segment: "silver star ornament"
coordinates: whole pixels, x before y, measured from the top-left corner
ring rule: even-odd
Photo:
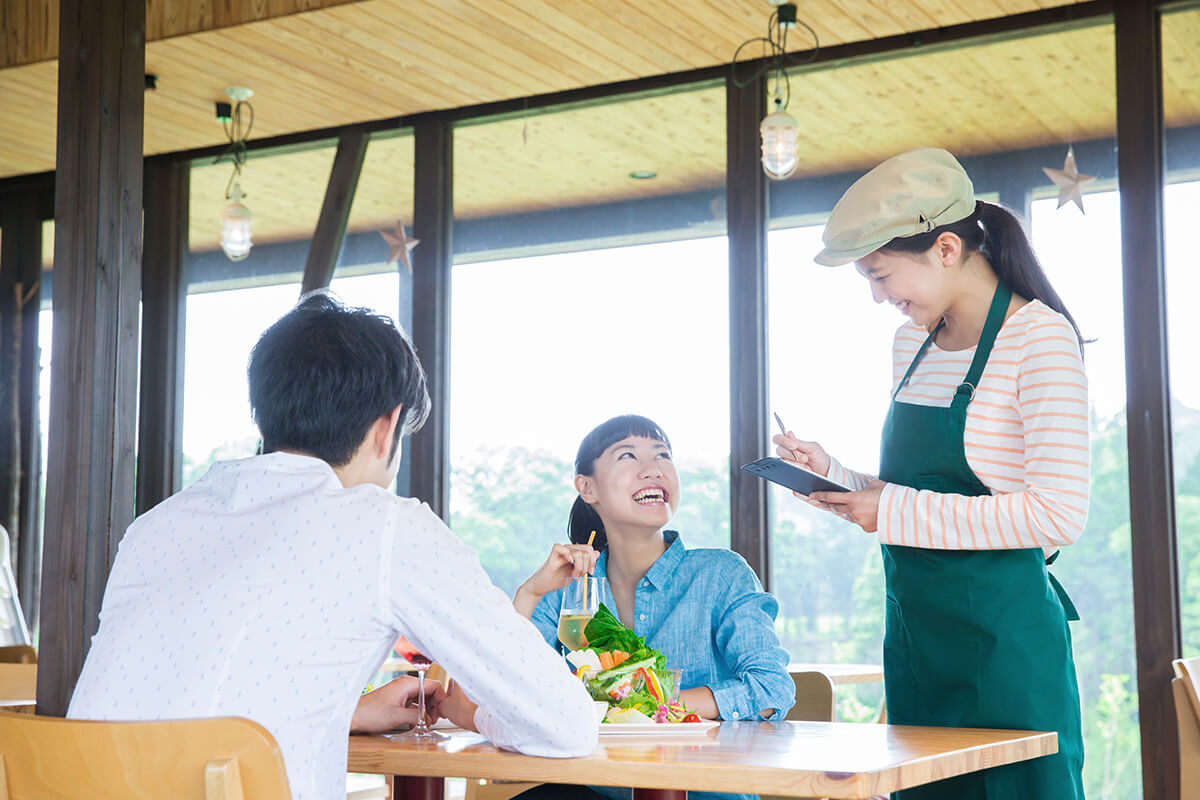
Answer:
[[[1074,202],[1082,213],[1085,213],[1082,200],[1082,192],[1083,188],[1095,181],[1097,176],[1079,173],[1076,165],[1073,146],[1069,146],[1062,170],[1043,167],[1043,171],[1053,182],[1058,188],[1058,203],[1057,208],[1061,208],[1069,202]]]

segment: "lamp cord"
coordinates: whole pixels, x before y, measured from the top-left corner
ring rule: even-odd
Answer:
[[[820,48],[819,37],[813,28],[802,20],[796,18],[795,23],[806,29],[813,39],[813,46],[805,59],[789,58],[787,51],[788,28],[779,25],[779,13],[778,8],[768,19],[767,36],[750,39],[741,43],[735,52],[730,66],[732,83],[739,88],[745,88],[762,76],[767,70],[773,70],[775,74],[777,107],[786,108],[790,100],[790,83],[785,66],[797,66],[813,62],[817,58]],[[743,49],[756,43],[762,43],[763,49],[762,62],[754,72],[744,79],[739,79],[737,67],[739,56]],[[782,82],[783,92],[778,91]]]
[[[227,160],[233,162],[233,170],[227,183],[225,198],[230,199],[233,185],[240,176],[242,167],[248,156],[246,142],[254,125],[254,111],[252,105],[245,101],[238,101],[233,108],[230,118],[222,120],[223,129],[230,143],[213,161],[214,165]],[[243,119],[243,107],[248,113],[248,120]]]

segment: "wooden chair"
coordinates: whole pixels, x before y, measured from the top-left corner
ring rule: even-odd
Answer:
[[[0,707],[12,711],[23,711],[32,712],[36,696],[37,664],[11,663],[0,663]]]
[[[1177,719],[1179,745],[1181,800],[1200,800],[1200,658],[1173,660],[1174,671],[1177,677],[1172,680],[1172,688]]]
[[[0,800],[84,799],[129,797],[141,800],[292,800],[280,750],[272,736],[256,722],[236,717],[172,721],[122,722],[81,721],[0,712]]]
[[[0,646],[0,664],[37,664],[37,652],[32,646],[26,645],[12,645],[8,646]]]
[[[823,672],[815,671],[791,673],[796,689],[796,703],[785,717],[789,721],[811,721],[830,722],[835,720],[834,685],[831,678]]]

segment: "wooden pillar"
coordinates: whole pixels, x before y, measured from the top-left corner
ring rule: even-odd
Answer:
[[[744,557],[766,587],[770,587],[767,517],[767,482],[740,469],[741,465],[761,457],[764,438],[769,430],[767,390],[767,333],[766,254],[768,215],[767,180],[762,168],[759,127],[767,108],[766,78],[761,76],[746,87],[739,87],[727,77],[726,111],[727,123],[727,207],[729,260],[730,394],[730,450],[731,548]]]
[[[134,513],[134,454],[140,266],[145,8],[144,0],[61,0],[58,83],[54,318],[43,581],[37,712],[55,717],[64,714],[94,631],[107,577],[118,542]]]
[[[421,199],[414,208],[413,235],[421,244],[412,251],[413,275],[413,342],[427,375],[432,408],[425,425],[411,439],[412,454],[410,483],[412,496],[428,503],[435,513],[448,520],[448,458],[450,295],[453,213],[453,129],[449,122],[435,118],[418,122],[414,128],[414,196]]]
[[[33,629],[38,616],[40,565],[39,527],[41,459],[40,455],[38,315],[40,306],[42,203],[37,191],[6,195],[0,203],[0,226],[3,230],[3,243],[0,247],[0,417],[0,522],[11,535],[11,562],[15,565],[19,597],[28,628]]]
[[[142,267],[142,340],[137,465],[136,510],[139,515],[181,489],[182,480],[182,432],[186,314],[190,163],[162,158],[145,161],[144,196],[144,251]]]
[[[1178,751],[1171,684],[1171,660],[1181,655],[1180,614],[1170,411],[1164,267],[1163,209],[1164,151],[1160,15],[1152,0],[1125,0],[1114,5],[1118,160],[1124,300],[1128,452],[1135,634],[1138,670],[1138,691],[1144,797],[1175,800],[1180,794]]]
[[[337,263],[368,142],[368,135],[361,131],[347,131],[340,136],[322,207],[310,246],[302,282],[301,294],[329,286]]]

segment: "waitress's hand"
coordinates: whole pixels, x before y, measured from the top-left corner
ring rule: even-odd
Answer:
[[[522,584],[515,595],[513,603],[517,611],[527,617],[531,617],[534,609],[543,596],[564,587],[573,579],[593,572],[599,554],[592,546],[584,544],[556,544],[552,546],[550,555],[540,568]]]
[[[810,498],[834,513],[859,525],[867,533],[877,532],[878,512],[881,493],[886,483],[877,479],[871,481],[864,489],[854,492],[812,492]]]
[[[827,476],[831,463],[831,459],[827,452],[817,442],[801,440],[797,438],[793,432],[789,430],[786,436],[782,434],[776,434],[772,437],[772,441],[776,446],[776,452],[779,458],[796,463],[811,471],[823,476]]]

